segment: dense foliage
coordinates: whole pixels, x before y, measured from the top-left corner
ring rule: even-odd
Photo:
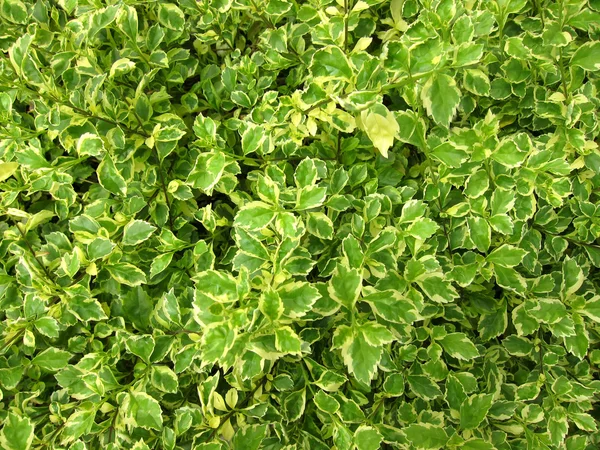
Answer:
[[[599,448],[600,340],[600,163],[598,114],[600,101],[600,0],[569,0],[201,0],[142,1],[132,0],[0,0],[0,336],[0,448],[5,449],[340,449],[587,450]]]

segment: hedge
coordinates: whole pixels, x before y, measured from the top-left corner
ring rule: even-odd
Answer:
[[[366,450],[393,448],[409,450],[591,450],[599,448],[600,390],[600,164],[598,111],[600,106],[600,0],[169,0],[0,0],[0,445],[1,449]]]

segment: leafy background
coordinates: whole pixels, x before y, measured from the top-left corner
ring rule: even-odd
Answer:
[[[206,0],[200,1],[0,0],[0,313],[3,344],[0,350],[0,446],[4,449],[384,449],[598,449],[600,302],[597,268],[600,264],[600,164],[598,116],[600,77],[600,1],[446,0]]]

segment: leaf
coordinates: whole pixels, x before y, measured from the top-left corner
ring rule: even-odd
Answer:
[[[217,324],[206,330],[202,338],[202,365],[210,365],[219,361],[223,356],[233,345],[236,337],[236,332],[230,325],[224,324]]]
[[[361,119],[362,127],[371,141],[372,141],[374,146],[384,158],[388,158],[388,150],[392,146],[395,139],[399,132],[399,126],[393,114],[382,104],[375,104],[368,109],[361,112]]]
[[[574,259],[567,257],[563,260],[561,290],[565,298],[568,298],[577,292],[584,282],[584,275],[582,270]]]
[[[144,272],[132,264],[126,263],[116,263],[114,264],[104,266],[115,280],[118,282],[132,287],[147,283],[146,277]]]
[[[417,449],[431,450],[444,448],[448,440],[448,436],[446,432],[443,428],[434,426],[430,424],[411,424],[402,430],[409,442]]]
[[[332,299],[333,299],[340,303],[347,308],[352,309],[359,298],[362,286],[362,278],[359,271],[356,269],[347,267],[341,264],[338,264],[329,283],[328,291]]]
[[[334,229],[334,225],[332,221],[325,214],[318,212],[309,213],[307,224],[307,230],[312,234],[317,237],[322,239],[329,240],[333,239]]]
[[[19,168],[19,164],[16,162],[7,162],[5,163],[0,163],[0,182],[4,181],[16,173],[17,169]]]
[[[284,312],[284,307],[283,302],[281,298],[277,292],[272,290],[267,290],[262,293],[259,302],[259,309],[269,320],[274,321],[278,320]]]
[[[0,433],[0,443],[5,450],[26,450],[30,449],[34,438],[34,427],[29,418],[27,417],[21,417],[11,412],[9,412],[4,422],[4,424]]]
[[[125,196],[127,193],[127,186],[125,180],[119,171],[110,155],[106,154],[97,169],[97,174],[100,185],[105,189],[116,195],[121,195]]]
[[[419,317],[419,313],[413,302],[407,298],[404,298],[395,291],[387,290],[389,291],[375,292],[366,296],[361,300],[370,304],[374,312],[379,316],[388,321],[396,323],[413,324]]]
[[[175,4],[169,3],[158,3],[158,20],[160,24],[169,29],[177,31],[182,31],[184,27],[185,21],[185,17],[182,11]]]
[[[292,282],[284,285],[277,290],[284,307],[284,314],[291,318],[296,318],[304,316],[311,308],[312,306],[321,296],[318,290],[313,286],[308,283],[302,282]]]
[[[223,153],[219,152],[208,154],[201,154],[197,159],[194,167],[188,176],[186,183],[195,188],[204,190],[205,192],[210,193],[223,176],[226,163],[226,159]]]
[[[43,369],[51,372],[55,372],[67,366],[68,362],[72,358],[72,354],[66,351],[54,348],[48,348],[42,352],[37,355],[31,362],[36,365]]]
[[[98,237],[91,241],[88,245],[88,257],[92,260],[99,259],[109,255],[113,250],[116,245],[108,239],[100,237]]]
[[[525,250],[509,245],[505,244],[497,248],[491,252],[486,258],[487,261],[504,267],[512,267],[516,266],[520,264],[527,253]]]
[[[433,275],[417,281],[418,285],[431,300],[437,303],[446,303],[451,302],[459,296],[455,289],[451,284],[451,283],[440,276]]]
[[[287,354],[299,354],[301,351],[301,340],[297,335],[291,328],[286,326],[275,330],[275,346],[278,351]]]
[[[477,248],[481,252],[487,252],[491,244],[491,229],[489,225],[485,219],[481,217],[476,217],[472,216],[467,219],[468,224],[469,228],[469,234],[471,239]]]
[[[272,222],[275,217],[276,213],[271,206],[263,202],[254,201],[247,204],[239,210],[235,217],[234,225],[251,230],[258,230],[267,227]]]
[[[437,384],[429,378],[423,375],[409,375],[406,377],[410,388],[410,391],[417,396],[425,400],[432,400],[442,395],[442,393]]]
[[[468,430],[477,428],[485,419],[493,403],[493,394],[477,394],[469,397],[462,403],[460,410],[460,425],[463,430]]]
[[[126,346],[128,351],[142,359],[142,360],[148,364],[150,363],[150,358],[154,350],[155,346],[155,341],[153,337],[149,335],[137,335],[129,337],[126,342]]]
[[[136,245],[148,239],[157,228],[147,222],[140,220],[133,220],[127,224],[124,228],[123,235],[123,245]]]
[[[313,56],[310,66],[310,70],[314,78],[326,80],[335,79],[350,81],[353,76],[353,71],[345,54],[337,47],[331,46],[327,46],[316,51]]]
[[[3,0],[1,7],[2,16],[11,22],[18,24],[26,24],[28,20],[28,14],[27,9],[25,5],[22,1],[18,0]]]
[[[296,210],[305,210],[315,208],[321,206],[325,200],[327,192],[327,190],[325,187],[315,186],[310,186],[299,189],[297,192],[296,205]]]
[[[600,70],[600,42],[588,42],[578,47],[577,49],[571,58],[570,64],[584,69],[591,72]]]
[[[458,359],[469,360],[473,359],[479,356],[479,352],[471,340],[463,333],[449,333],[441,339],[439,341],[446,352],[451,356]]]
[[[163,392],[170,393],[178,393],[178,379],[176,374],[169,368],[165,366],[153,365],[151,375],[151,382],[154,387],[159,390]]]
[[[429,78],[425,84],[421,92],[421,99],[429,115],[433,118],[435,122],[447,128],[450,124],[460,101],[460,92],[453,78],[445,74],[439,73]]]
[[[353,440],[357,450],[376,450],[380,448],[380,445],[384,437],[374,428],[370,426],[365,425],[361,425],[355,431]]]
[[[148,430],[152,429],[157,430],[161,430],[163,425],[162,411],[159,402],[145,392],[130,392],[125,398],[122,408],[127,417],[131,420],[133,425]]]
[[[369,384],[375,375],[376,369],[381,357],[382,350],[379,346],[370,345],[361,333],[355,334],[353,333],[349,335],[341,346],[341,351],[344,362],[348,368],[349,372],[355,376],[358,381]]]
[[[430,152],[430,156],[446,165],[446,166],[456,168],[460,167],[468,158],[468,154],[464,150],[456,148],[453,144],[447,142],[440,145],[436,147]]]
[[[247,425],[236,433],[233,439],[233,447],[240,450],[258,450],[266,436],[267,430],[267,425],[263,424],[256,424],[252,425]]]
[[[312,159],[306,158],[300,162],[296,168],[294,175],[294,179],[297,187],[302,188],[308,186],[314,185],[316,183],[318,175],[317,168],[315,163]]]
[[[96,408],[91,404],[87,403],[82,405],[80,409],[70,415],[65,424],[62,433],[62,442],[65,443],[71,442],[86,434],[90,433],[91,429],[94,424],[94,420],[96,415]]]
[[[505,166],[511,168],[513,168],[521,166],[527,156],[527,152],[520,151],[516,143],[512,140],[507,139],[500,143],[491,155],[492,159]]]

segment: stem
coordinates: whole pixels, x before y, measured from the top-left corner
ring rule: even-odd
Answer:
[[[349,3],[348,5],[349,0],[344,0],[344,51],[347,52],[348,48],[348,21]]]
[[[165,198],[166,204],[168,209],[168,213],[169,227],[172,232],[173,230],[173,223],[171,211],[171,203],[169,199],[168,194],[167,188],[165,182],[164,176],[162,172],[162,163],[159,157],[159,165],[158,169],[160,182]],[[154,146],[158,158],[158,152]]]

